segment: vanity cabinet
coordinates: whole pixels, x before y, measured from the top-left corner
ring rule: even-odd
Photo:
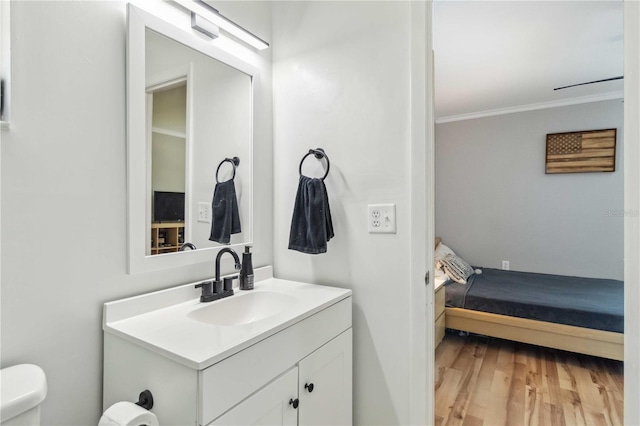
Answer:
[[[141,391],[149,389],[154,397],[153,411],[161,424],[173,424],[202,426],[243,424],[300,425],[352,425],[352,298],[348,290],[304,284],[300,285],[272,278],[267,284],[257,283],[255,293],[262,288],[272,292],[290,286],[297,301],[305,297],[316,301],[323,292],[330,292],[326,302],[310,312],[248,340],[238,342],[229,330],[219,327],[208,328],[185,317],[183,313],[202,306],[196,301],[179,303],[174,307],[160,308],[168,296],[162,292],[145,305],[158,304],[156,310],[136,315],[131,304],[140,302],[139,298],[109,304],[105,309],[104,360],[104,409],[121,400],[134,400]],[[215,339],[225,344],[213,356],[205,349]],[[261,325],[252,323],[238,327],[249,333]],[[296,286],[301,288],[298,294],[293,292]],[[192,327],[195,332],[184,332]]]

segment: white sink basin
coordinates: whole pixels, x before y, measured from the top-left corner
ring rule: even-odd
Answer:
[[[176,361],[187,367],[202,370],[271,336],[351,296],[350,290],[272,278],[272,268],[255,268],[255,290],[237,290],[233,296],[207,303],[200,303],[200,291],[191,283],[104,304],[104,331],[108,335],[128,340]]]
[[[295,304],[296,298],[285,294],[267,291],[261,291],[234,295],[209,304],[190,312],[187,317],[193,320],[208,324],[223,326],[235,326],[248,324],[268,318],[278,314]]]

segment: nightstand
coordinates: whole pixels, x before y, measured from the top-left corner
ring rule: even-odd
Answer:
[[[445,333],[445,316],[444,312],[445,308],[445,293],[444,278],[436,277],[435,282],[434,308],[435,328],[435,348],[439,345],[443,338]]]

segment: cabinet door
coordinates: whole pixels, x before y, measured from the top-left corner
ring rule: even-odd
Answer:
[[[299,375],[300,379],[298,392],[300,401],[299,414],[299,424],[304,426],[311,425],[352,425],[352,328],[346,331],[305,358],[299,364]]]
[[[294,367],[286,373],[268,384],[260,390],[240,403],[228,412],[213,421],[210,425],[296,425],[298,410],[289,401],[297,399],[298,368]]]

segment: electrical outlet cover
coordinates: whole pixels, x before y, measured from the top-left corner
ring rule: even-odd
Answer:
[[[199,202],[198,205],[198,222],[209,223],[211,223],[211,208],[209,203],[205,202]]]
[[[374,205],[368,205],[368,213],[367,220],[369,233],[389,233],[396,234],[396,217],[395,204],[376,204]]]

